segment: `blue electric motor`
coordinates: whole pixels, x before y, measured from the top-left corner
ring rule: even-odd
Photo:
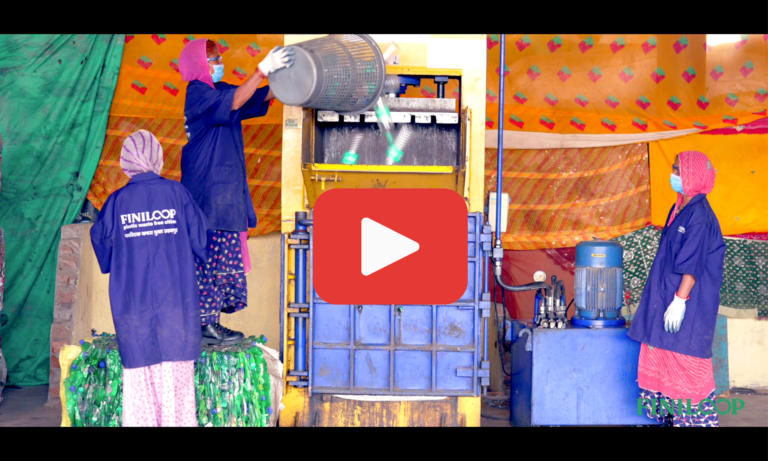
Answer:
[[[623,247],[617,242],[596,240],[583,242],[576,245],[575,298],[576,311],[571,324],[576,327],[601,328],[614,328],[623,326],[627,323],[621,315],[624,288],[623,279]]]

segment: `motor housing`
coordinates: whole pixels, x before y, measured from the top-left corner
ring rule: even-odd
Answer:
[[[593,328],[610,327],[619,327],[625,325],[626,321],[621,315],[621,309],[623,305],[623,247],[618,242],[594,240],[580,243],[576,245],[575,298],[575,315],[572,320],[573,325]]]

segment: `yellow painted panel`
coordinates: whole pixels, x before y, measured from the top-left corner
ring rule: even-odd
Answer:
[[[403,188],[437,188],[453,190],[463,195],[464,189],[464,172],[434,174],[422,172],[366,172],[354,171],[317,173],[313,174],[313,169],[303,169],[307,195],[310,208],[314,207],[316,200],[324,191],[334,189],[351,189],[362,188],[366,189]]]
[[[453,173],[457,168],[450,166],[410,166],[388,165],[356,165],[334,164],[311,164],[310,169],[318,171],[341,171],[364,172],[382,172],[405,173]]]
[[[71,421],[67,412],[66,388],[65,381],[69,376],[72,362],[76,359],[81,352],[82,348],[78,345],[66,345],[61,348],[59,356],[59,361],[61,368],[60,393],[60,397],[62,412],[62,420],[61,427],[71,427]]]
[[[285,105],[283,113],[282,162],[281,177],[281,229],[283,233],[288,233],[294,230],[295,212],[304,210],[304,185],[301,172],[301,164],[303,111],[301,107]],[[295,128],[285,128],[288,120],[296,121],[299,125]]]
[[[481,401],[480,397],[458,397],[458,411],[459,415],[464,415],[466,427],[480,427],[481,417]]]
[[[306,412],[305,410],[308,405],[308,398],[306,389],[295,388],[286,383],[282,402],[285,407],[280,411],[279,425],[282,427],[289,427],[302,426],[302,419]]]
[[[418,67],[388,66],[387,67],[387,73],[396,73],[402,75],[419,75],[430,76],[437,75],[442,76],[461,77],[464,72],[460,69],[442,69]]]

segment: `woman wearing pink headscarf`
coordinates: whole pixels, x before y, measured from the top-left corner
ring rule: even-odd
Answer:
[[[686,151],[679,154],[675,160],[670,178],[671,187],[678,193],[676,202],[671,209],[662,232],[659,247],[629,332],[630,337],[642,343],[639,357],[638,384],[641,390],[641,398],[650,416],[665,424],[677,426],[718,426],[718,420],[713,403],[715,387],[712,363],[712,347],[722,285],[724,257],[726,248],[718,221],[707,199],[714,186],[716,171],[707,156],[700,152]]]
[[[181,183],[185,185],[210,222],[212,229],[208,237],[208,260],[196,259],[203,342],[207,345],[225,345],[237,343],[244,338],[243,334],[223,327],[219,322],[221,312],[232,313],[245,308],[247,303],[247,289],[245,275],[248,269],[246,237],[248,228],[256,228],[257,220],[246,177],[244,146],[241,120],[264,116],[269,108],[269,101],[274,98],[268,86],[258,88],[262,81],[273,72],[292,65],[293,51],[289,48],[276,47],[267,54],[250,77],[240,87],[221,81],[224,75],[224,62],[214,42],[206,39],[197,39],[188,43],[179,57],[179,69],[184,80],[188,82],[185,104],[185,126],[188,142],[182,149],[181,170]]]

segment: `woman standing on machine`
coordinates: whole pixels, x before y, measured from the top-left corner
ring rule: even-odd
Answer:
[[[247,246],[247,228],[256,228],[257,220],[247,181],[243,138],[241,121],[265,115],[274,96],[268,87],[258,88],[262,81],[272,72],[292,65],[292,49],[277,47],[270,51],[252,75],[240,87],[220,81],[224,75],[224,64],[215,43],[206,39],[196,39],[186,45],[179,58],[179,68],[183,79],[188,82],[185,104],[185,127],[188,143],[182,147],[181,180],[205,214],[213,229],[208,234],[208,260],[196,259],[203,342],[204,345],[225,345],[239,342],[245,335],[221,326],[219,320],[221,312],[234,313],[247,305],[247,289],[245,275],[248,271]]]
[[[712,347],[720,297],[726,246],[722,236],[719,223],[705,195],[713,190],[715,179],[715,169],[706,155],[695,151],[685,151],[677,156],[672,168],[671,186],[678,194],[676,202],[670,211],[660,241],[658,251],[650,272],[628,336],[642,343],[638,369],[638,384],[649,416],[667,425],[682,426],[718,426],[718,420],[713,403],[715,386],[712,362]],[[661,406],[662,401],[675,411],[673,415]],[[676,402],[682,398],[682,409]]]

